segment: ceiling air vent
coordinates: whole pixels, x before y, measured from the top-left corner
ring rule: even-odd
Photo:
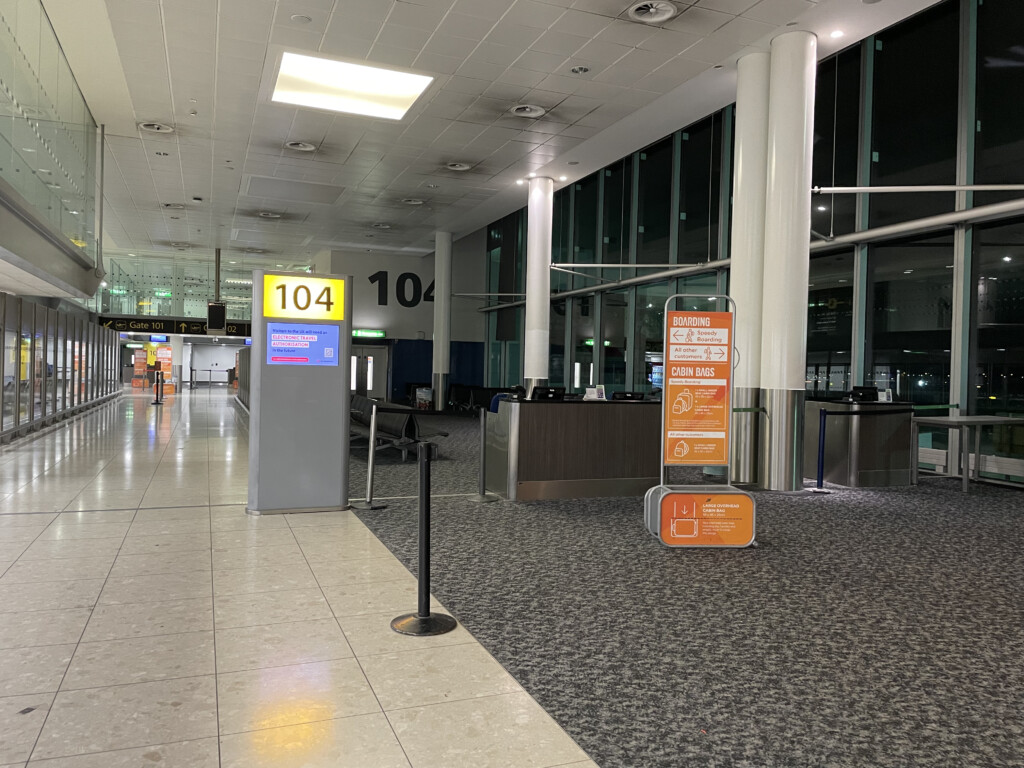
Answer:
[[[169,125],[157,122],[142,122],[138,124],[138,128],[143,132],[158,133],[173,133],[175,129]]]
[[[284,148],[296,151],[307,152],[311,152],[317,149],[316,145],[307,142],[297,141],[289,141],[284,144]]]
[[[460,172],[464,172],[470,170],[472,166],[468,163],[455,161],[457,162],[448,162],[445,167],[451,171]]]
[[[166,203],[162,205],[166,209],[176,210],[180,210],[185,209],[185,205],[180,203]]]
[[[654,25],[661,24],[675,17],[679,12],[678,6],[667,0],[645,0],[630,7],[627,14],[630,19],[646,24]]]
[[[514,116],[535,119],[541,117],[546,114],[546,109],[537,105],[521,104],[513,107],[508,111]]]

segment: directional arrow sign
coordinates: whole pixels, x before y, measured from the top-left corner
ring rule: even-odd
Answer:
[[[188,323],[184,322],[183,322],[179,324],[179,330],[183,333],[187,331],[188,329]]]

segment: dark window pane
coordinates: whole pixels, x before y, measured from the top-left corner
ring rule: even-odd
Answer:
[[[818,68],[816,84],[813,149],[812,185],[816,187],[853,186],[857,184],[858,145],[859,137],[861,49],[859,45],[821,63]],[[856,227],[856,195],[840,195],[816,196],[812,198],[812,230],[823,235],[852,232]]]
[[[872,185],[953,184],[956,180],[956,149],[957,139],[959,2],[946,2],[877,35],[875,56],[872,143],[873,156],[871,179]],[[954,197],[952,193],[871,194],[870,209],[870,226],[878,226],[953,210]]]
[[[953,265],[952,235],[874,246],[869,249],[868,348],[866,352],[867,384],[891,389],[896,400],[935,404],[949,402],[950,381],[949,377],[952,309]]]
[[[976,230],[973,265],[973,278],[976,326],[972,357],[973,380],[971,384],[973,399],[969,412],[977,414],[1024,412],[1024,220],[1017,220],[1012,223],[981,227]],[[1018,446],[1018,453],[1024,453],[1024,449]],[[1024,437],[1024,428],[1018,435]]]
[[[671,196],[673,140],[669,137],[639,153],[638,214],[638,228],[637,263],[669,263],[669,242],[671,211]]]
[[[595,383],[593,367],[594,323],[593,315],[595,295],[575,297],[572,301],[572,321],[571,330],[573,346],[573,366],[569,385],[572,391],[578,392]]]
[[[976,135],[975,182],[981,184],[1020,183],[1024,177],[1024,123],[1021,119],[1018,106],[1024,90],[1024,14],[1020,0],[986,0],[978,9],[977,118],[979,129]],[[975,204],[979,205],[1020,197],[1020,192],[976,193]]]
[[[717,113],[687,128],[682,132],[679,192],[679,209],[678,264],[702,263],[718,259],[719,215],[721,190],[722,140],[722,113]]]
[[[626,325],[628,310],[629,290],[621,291],[609,291],[601,294],[602,304],[602,327],[601,342],[603,346],[603,363],[600,383],[604,384],[608,392],[627,390],[626,371]]]
[[[850,374],[853,309],[853,252],[811,258],[810,262],[807,346],[807,370],[806,385],[808,394],[817,397],[839,397],[851,388]]]
[[[552,263],[568,263],[573,261],[571,250],[571,233],[570,188],[566,187],[554,193],[553,208],[552,235]],[[569,275],[565,272],[553,270],[551,274],[551,291],[556,292],[567,290],[570,284]]]
[[[635,368],[633,387],[634,391],[650,392],[654,389],[663,389],[664,358],[663,354],[664,330],[664,304],[674,290],[674,285],[665,282],[638,286],[636,299],[635,350],[637,361]]]
[[[632,175],[632,155],[612,165],[604,170],[603,230],[603,263],[614,263],[621,264],[629,262],[629,251]],[[619,277],[613,270],[610,276]]]
[[[569,261],[579,264],[592,264],[597,262],[597,228],[599,180],[598,174],[593,174],[578,182],[575,187],[574,234],[574,258]],[[584,287],[596,283],[593,279],[574,276],[573,281],[576,288]]]
[[[566,319],[566,300],[551,302],[551,308],[549,332],[549,374],[548,379],[551,386],[565,386],[565,341]]]

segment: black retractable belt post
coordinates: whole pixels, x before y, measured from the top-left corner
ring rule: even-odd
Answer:
[[[479,407],[480,427],[479,468],[479,480],[478,493],[469,497],[470,501],[481,503],[493,502],[498,500],[497,496],[487,493],[486,486],[486,420],[488,409],[484,407]]]
[[[163,405],[163,372],[159,371],[155,372],[154,391],[154,401],[150,404],[155,405]]]
[[[456,628],[457,622],[452,616],[430,612],[430,467],[431,453],[434,447],[431,443],[419,442],[417,446],[417,455],[419,467],[419,547],[418,570],[418,608],[416,612],[399,616],[392,620],[391,626],[394,631],[408,635],[430,636],[444,634]]]

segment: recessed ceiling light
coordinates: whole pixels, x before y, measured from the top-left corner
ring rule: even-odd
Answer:
[[[1012,261],[1012,257],[1010,256],[1004,256],[1002,260],[1005,262],[1010,262]]]
[[[719,64],[713,66],[713,69],[718,70],[723,69],[723,65]]]
[[[256,254],[260,254],[264,253],[264,249],[252,248],[247,248],[243,250],[245,253]]]
[[[561,181],[563,182],[567,180],[567,176],[563,175],[561,176],[559,176],[559,181]]]
[[[517,185],[522,185],[524,184],[524,180],[522,179],[517,179],[516,182]]]
[[[159,151],[154,153],[156,156],[165,157],[169,156],[169,153]]]
[[[840,30],[835,30],[830,33],[830,37],[833,39],[838,39],[844,37],[844,32]]]
[[[289,141],[284,144],[284,148],[298,151],[307,152],[311,152],[317,149],[316,145],[308,142],[298,141]]]
[[[439,188],[439,185],[435,184],[428,184],[427,183],[426,188],[431,189],[435,189]]]
[[[574,166],[579,165],[579,161],[568,161],[567,165],[572,166]]]
[[[386,230],[390,229],[392,225],[385,223],[376,223],[371,226],[377,229]]]
[[[259,217],[267,219],[277,219],[281,218],[281,214],[275,212],[267,211],[261,211],[258,215]]]
[[[312,22],[312,18],[309,16],[301,14],[295,14],[290,16],[291,20],[297,23],[302,23],[304,24]]]
[[[514,116],[532,119],[541,117],[546,114],[547,110],[540,106],[528,104],[520,104],[511,108],[508,112]]]
[[[425,202],[421,199],[415,198],[404,198],[400,201],[405,204],[415,206],[421,205]]]
[[[283,268],[284,265],[280,264],[278,264],[277,263],[276,268]]]
[[[177,242],[172,242],[171,245],[172,247],[185,249],[184,248],[189,248],[189,243]]]
[[[400,120],[434,79],[429,76],[285,52],[283,56],[272,100],[276,102],[346,113],[396,120]]]
[[[172,209],[177,210],[185,208],[185,205],[180,203],[167,203],[162,206],[166,209]]]
[[[590,68],[584,65],[573,66],[570,70],[571,73],[579,75],[588,73],[590,70]]]
[[[157,122],[142,122],[137,125],[141,131],[155,133],[170,133],[174,132],[174,128],[169,125]]]
[[[904,270],[903,274],[912,274],[913,272],[912,268],[907,270]]]
[[[228,263],[233,265],[238,263],[235,261],[229,261]]]
[[[457,161],[447,163],[445,167],[449,170],[459,172],[469,171],[472,166],[468,163]]]
[[[535,178],[537,173],[531,172],[527,174],[528,179],[529,178]]]
[[[827,206],[821,205],[820,205],[816,207],[816,211],[822,212],[827,211]]]

